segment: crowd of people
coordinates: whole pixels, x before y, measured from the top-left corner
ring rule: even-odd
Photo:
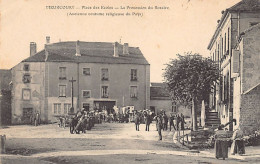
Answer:
[[[135,111],[134,113],[134,117],[135,127],[136,131],[140,131],[139,126],[142,122],[142,117],[146,126],[145,131],[149,131],[149,127],[152,121],[155,120],[156,124],[156,130],[158,131],[159,139],[160,140],[162,140],[162,136],[161,131],[167,131],[168,129],[168,124],[169,126],[169,130],[172,131],[172,127],[174,131],[177,131],[184,130],[185,119],[183,113],[174,115],[175,114],[171,113],[169,118],[166,113],[166,112],[162,110],[161,112],[154,116],[153,113],[148,110],[143,110],[145,111],[138,111],[140,112]]]

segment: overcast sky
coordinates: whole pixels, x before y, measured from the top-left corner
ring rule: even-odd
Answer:
[[[29,45],[31,41],[36,42],[38,51],[43,49],[46,35],[51,37],[51,42],[80,40],[85,41],[111,42],[120,41],[120,37],[122,43],[129,43],[129,46],[134,46],[139,47],[151,66],[151,82],[163,82],[162,74],[166,64],[171,58],[175,58],[175,54],[190,51],[198,53],[204,56],[208,56],[207,46],[216,28],[217,20],[221,18],[221,11],[239,2],[239,0],[73,0],[0,0],[1,9],[0,48],[0,69],[7,69],[11,68],[29,56]],[[139,12],[145,14],[141,17],[133,16],[116,17],[106,16],[67,16],[67,12],[126,12],[126,10],[84,10],[78,9],[70,10],[52,10],[46,9],[46,5],[72,5],[79,9],[81,6],[110,6],[114,7],[127,6],[168,6],[169,10],[128,10],[128,12]]]

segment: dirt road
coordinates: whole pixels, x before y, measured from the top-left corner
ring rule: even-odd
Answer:
[[[149,132],[145,131],[145,125],[141,123],[140,131],[135,131],[135,127],[133,123],[124,124],[118,123],[105,123],[101,124],[96,124],[91,131],[87,131],[87,134],[70,134],[68,128],[64,129],[60,128],[56,125],[42,125],[37,127],[21,125],[22,126],[11,126],[0,130],[0,133],[7,136],[6,146],[7,154],[1,156],[0,163],[50,163],[89,163],[93,164],[100,163],[171,163],[175,162],[180,163],[223,163],[223,161],[209,158],[200,157],[198,153],[193,153],[177,146],[172,143],[172,138],[173,132],[163,131],[163,141],[158,141],[158,134],[153,123]],[[224,163],[237,163],[240,161],[236,161],[227,159]]]

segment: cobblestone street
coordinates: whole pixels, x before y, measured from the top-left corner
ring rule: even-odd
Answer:
[[[93,129],[85,134],[70,134],[68,129],[59,128],[56,124],[50,125],[42,125],[37,127],[24,125],[20,126],[12,126],[1,129],[1,134],[5,134],[7,137],[6,146],[7,154],[1,155],[1,163],[83,163],[163,163],[170,163],[174,162],[181,163],[223,163],[223,160],[218,160],[211,158],[206,158],[198,154],[179,147],[172,143],[172,138],[173,132],[163,131],[163,141],[158,141],[157,131],[155,129],[155,124],[151,124],[151,131],[147,132],[144,124],[140,124],[140,131],[136,131],[133,123],[124,124],[118,123],[104,123],[102,124],[96,124]],[[226,159],[224,163],[239,163],[239,161],[231,159]],[[251,161],[252,164],[255,161]]]

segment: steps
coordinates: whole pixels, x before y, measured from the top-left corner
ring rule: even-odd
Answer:
[[[212,127],[216,128],[221,124],[220,120],[218,116],[218,112],[207,112],[206,115],[206,119],[205,123],[206,127]]]

